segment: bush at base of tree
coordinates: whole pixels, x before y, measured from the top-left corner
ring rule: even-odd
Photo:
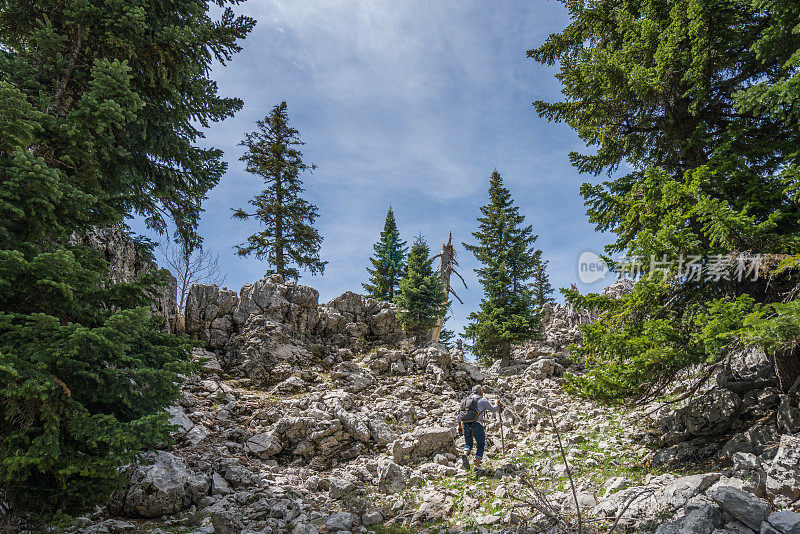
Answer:
[[[136,284],[113,284],[104,289],[106,265],[96,252],[78,248],[38,254],[29,261],[20,252],[0,251],[0,309],[16,308],[17,312],[0,312],[0,485],[3,499],[22,509],[76,511],[104,501],[120,485],[119,466],[130,462],[139,450],[169,441],[169,427],[165,408],[178,398],[180,376],[194,368],[189,361],[190,341],[160,331],[157,318],[151,317],[146,296],[147,288],[160,281],[157,273],[143,276]]]

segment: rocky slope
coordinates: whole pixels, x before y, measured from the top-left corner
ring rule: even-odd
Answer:
[[[322,305],[315,290],[273,276],[243,287],[239,293],[213,286],[194,286],[185,312],[187,332],[206,343],[207,350],[196,351],[204,370],[187,381],[180,402],[170,410],[176,429],[176,445],[144,457],[139,465],[128,467],[129,488],[103,509],[78,520],[71,532],[182,532],[228,534],[246,532],[400,532],[404,529],[545,532],[574,531],[579,516],[585,531],[617,531],[781,533],[800,532],[800,406],[797,389],[784,396],[769,385],[769,377],[760,354],[739,355],[714,381],[683,402],[626,409],[601,407],[568,395],[563,388],[565,371],[580,371],[562,352],[566,343],[579,341],[579,323],[592,318],[562,305],[549,312],[543,341],[518,347],[512,367],[481,369],[438,344],[418,348],[405,341],[392,306],[349,293]],[[456,435],[457,402],[475,383],[483,383],[489,398],[501,397],[509,408],[487,425],[487,461],[482,470],[465,471],[456,458],[463,439]]]

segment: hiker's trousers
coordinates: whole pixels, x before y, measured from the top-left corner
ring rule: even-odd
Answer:
[[[465,441],[464,453],[468,455],[473,447],[473,439],[477,446],[476,451],[476,458],[481,460],[483,455],[485,446],[485,433],[483,425],[478,422],[474,422],[470,423],[462,423]]]

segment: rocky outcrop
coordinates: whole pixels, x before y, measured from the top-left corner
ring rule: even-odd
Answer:
[[[684,463],[715,458],[731,458],[738,453],[774,455],[782,433],[791,432],[800,413],[795,411],[796,394],[792,389],[788,394],[781,394],[777,387],[774,372],[762,350],[747,349],[732,353],[716,376],[716,385],[712,382],[704,383],[694,396],[672,410],[667,410],[661,417],[660,449],[654,457],[654,462],[661,466],[672,466]],[[685,393],[692,382],[679,383],[675,394]]]
[[[402,324],[395,314],[393,305],[348,292],[323,305],[318,303],[318,292],[313,288],[286,281],[279,275],[273,275],[242,287],[239,294],[211,285],[193,285],[189,292],[186,309],[186,331],[191,337],[204,341],[209,349],[218,353],[226,368],[235,369],[261,384],[271,385],[289,378],[294,368],[307,366],[313,361],[325,362],[330,367],[372,346],[397,343],[403,339]]]
[[[571,344],[580,342],[582,338],[581,327],[597,319],[598,315],[596,311],[577,308],[568,303],[550,304],[543,306],[541,322],[542,339],[524,343],[514,347],[512,355],[516,360],[537,359],[541,357],[550,357],[565,352],[566,348]],[[602,294],[614,298],[619,298],[632,290],[633,282],[628,279],[620,279],[603,289]]]
[[[227,343],[231,333],[234,329],[233,316],[232,312],[239,302],[237,294],[233,291],[213,285],[203,285],[195,284],[190,288],[185,305],[185,331],[190,337],[204,341],[210,350],[219,350],[224,348]]]
[[[245,287],[240,294],[210,286],[195,287],[186,325],[215,352],[194,351],[201,370],[186,381],[179,403],[169,409],[176,445],[131,470],[130,488],[123,494],[125,515],[138,517],[135,528],[180,530],[199,534],[269,532],[365,534],[394,526],[371,527],[383,522],[417,528],[430,523],[453,532],[561,532],[580,510],[588,530],[599,524],[604,532],[617,520],[616,532],[785,534],[798,528],[800,473],[798,436],[787,434],[796,398],[756,384],[769,377],[758,371],[760,358],[747,356],[683,401],[669,406],[607,407],[567,394],[562,374],[581,372],[555,352],[527,354],[508,367],[478,368],[436,343],[421,348],[402,341],[391,306],[349,293],[320,306],[315,290],[271,277]],[[482,383],[487,396],[504,400],[503,419],[487,414],[485,422],[487,441],[483,467],[472,474],[464,470],[459,457],[465,442],[455,429],[458,404],[475,383]],[[83,519],[73,533],[133,528],[134,522],[111,523],[102,512]],[[678,472],[671,467],[690,460],[691,473]],[[525,501],[542,497],[543,508],[525,507]],[[567,477],[574,478],[576,505]],[[140,519],[162,514],[156,521]]]
[[[164,330],[170,332],[175,332],[177,328],[177,281],[174,276],[165,269],[159,269],[155,262],[146,255],[140,252],[128,232],[118,227],[111,227],[106,229],[95,228],[82,235],[74,234],[70,237],[70,244],[85,246],[97,250],[108,264],[109,270],[109,278],[111,283],[130,283],[138,279],[142,274],[152,271],[161,271],[167,280],[166,286],[159,288],[152,306],[154,315],[165,317]]]

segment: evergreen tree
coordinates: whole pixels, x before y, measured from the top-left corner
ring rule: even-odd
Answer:
[[[452,348],[453,342],[455,338],[455,332],[447,328],[443,327],[440,333],[439,339],[438,341],[445,347],[449,349]],[[447,316],[444,320],[446,322],[451,317]]]
[[[580,172],[616,176],[602,183],[582,186],[590,220],[600,231],[613,231],[618,238],[606,250],[640,259],[646,276],[652,259],[673,261],[665,274],[639,281],[631,294],[620,300],[571,295],[572,300],[606,310],[598,323],[588,326],[581,351],[594,366],[588,378],[574,381],[578,391],[607,400],[658,395],[682,368],[719,360],[733,345],[758,344],[769,350],[782,387],[787,389],[800,374],[800,352],[795,331],[779,328],[774,321],[800,323],[800,305],[797,300],[800,251],[800,162],[797,151],[800,141],[800,37],[796,32],[800,3],[793,0],[703,0],[690,4],[680,0],[637,0],[619,3],[594,0],[566,3],[572,22],[559,34],[551,36],[528,56],[547,64],[559,63],[565,101],[535,103],[540,116],[570,124],[585,142],[598,148],[592,155],[570,154],[571,160]],[[784,259],[764,271],[758,280],[736,279],[723,270],[722,276],[686,276],[680,272],[681,262],[697,255],[701,267],[708,270],[720,258],[741,259],[745,251]],[[624,163],[629,172],[616,174]]]
[[[538,317],[533,310],[534,301],[529,282],[534,273],[536,253],[532,246],[536,239],[531,226],[523,226],[524,218],[513,204],[510,191],[503,186],[501,175],[495,169],[490,178],[489,203],[481,208],[482,217],[478,217],[479,227],[472,235],[478,240],[476,245],[463,243],[464,247],[474,254],[481,266],[475,269],[484,292],[478,312],[471,313],[468,318],[470,322],[465,329],[465,337],[473,341],[472,351],[484,361],[501,359],[504,366],[510,364],[510,344],[534,338],[537,334]]]
[[[547,272],[548,260],[542,259],[542,251],[537,249],[534,253],[533,269],[531,273],[532,279],[530,286],[534,303],[536,307],[541,309],[545,305],[555,303],[553,296],[554,290],[550,282]]]
[[[438,318],[442,317],[446,313],[447,299],[440,278],[433,268],[429,247],[421,235],[414,240],[408,260],[407,275],[399,283],[399,292],[395,300],[398,307],[398,314],[403,322],[406,332],[421,338],[436,324]]]
[[[309,168],[302,160],[302,154],[296,147],[302,145],[298,130],[289,125],[286,101],[273,108],[270,114],[263,120],[257,121],[258,130],[247,134],[240,144],[248,149],[240,159],[246,163],[246,171],[263,176],[267,188],[248,203],[255,208],[251,214],[241,209],[234,210],[234,217],[243,220],[255,217],[265,228],[261,231],[248,237],[245,244],[237,246],[237,254],[243,257],[255,252],[257,259],[265,259],[270,267],[266,274],[277,273],[289,279],[299,279],[299,268],[307,268],[312,274],[323,273],[326,262],[320,260],[319,251],[323,239],[313,225],[318,215],[317,207],[300,197],[304,191],[300,174]]]
[[[144,216],[151,227],[161,232],[170,219],[188,247],[200,241],[195,231],[202,201],[224,171],[220,150],[196,146],[200,127],[227,117],[241,107],[241,100],[218,97],[214,82],[207,77],[213,63],[227,61],[254,23],[225,8],[219,21],[211,18],[206,0],[107,2],[35,0],[23,2],[0,2],[0,336],[0,492],[2,500],[20,508],[80,510],[83,506],[102,501],[120,482],[119,466],[130,462],[138,451],[166,441],[169,433],[165,408],[178,397],[181,375],[190,371],[188,341],[160,332],[157,320],[149,316],[148,300],[163,279],[153,273],[132,284],[110,284],[106,265],[97,252],[68,244],[68,236],[92,227],[118,224],[133,213]]]
[[[366,268],[370,276],[368,283],[361,284],[369,296],[380,300],[392,302],[397,292],[400,280],[404,275],[407,249],[406,242],[401,240],[392,210],[390,206],[386,218],[384,228],[380,235],[380,240],[373,247],[375,252],[374,256],[370,258],[373,268]]]

